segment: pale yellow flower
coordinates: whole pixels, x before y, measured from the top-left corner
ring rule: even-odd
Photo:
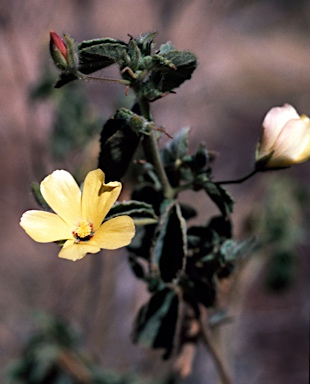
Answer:
[[[119,196],[122,186],[120,182],[114,182],[104,183],[104,173],[98,169],[88,173],[85,179],[82,193],[73,176],[65,170],[57,170],[43,180],[40,185],[42,195],[49,206],[55,213],[45,211],[31,210],[24,213],[21,218],[20,224],[29,236],[36,241],[43,243],[61,241],[65,241],[58,257],[74,260],[82,259],[87,253],[96,253],[103,249],[113,250],[128,245],[131,241],[135,233],[134,221],[129,216],[123,215],[103,222],[105,217]]]
[[[306,161],[310,159],[310,119],[305,115],[299,115],[293,106],[286,104],[281,107],[274,107],[265,116],[262,126],[263,130],[262,134],[262,138],[258,146],[256,156],[256,168],[260,170],[281,168]]]

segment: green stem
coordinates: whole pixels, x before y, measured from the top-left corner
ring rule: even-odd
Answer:
[[[146,158],[154,167],[161,182],[163,188],[164,196],[168,199],[173,199],[175,196],[175,191],[171,186],[161,160],[158,146],[157,141],[154,130],[151,130],[149,135],[145,135],[143,139],[143,145],[144,151]],[[142,116],[149,121],[153,120],[152,119],[149,106],[149,102],[145,98],[141,98],[139,101]]]
[[[215,182],[215,184],[222,184],[220,185],[227,184],[234,184],[241,183],[245,181],[254,175],[258,172],[257,169],[255,169],[247,175],[239,179],[235,180],[228,180]]]

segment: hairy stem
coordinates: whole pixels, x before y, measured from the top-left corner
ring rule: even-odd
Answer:
[[[164,168],[161,160],[155,132],[151,130],[149,135],[145,135],[143,139],[143,145],[144,151],[146,158],[155,168],[158,176],[161,182],[163,188],[164,196],[169,199],[173,199],[175,197],[175,193],[169,182],[167,175]],[[143,117],[150,121],[152,120],[150,112],[149,103],[146,99],[142,98],[138,101],[141,109],[141,112]]]
[[[106,78],[93,76],[89,75],[85,75],[79,72],[78,75],[79,78],[87,81],[90,80],[106,82],[111,83],[118,83],[124,85],[130,85],[130,82],[126,80],[122,79]]]
[[[220,380],[220,384],[232,384],[232,379],[226,363],[217,346],[213,339],[207,320],[207,313],[204,307],[200,306],[201,315],[199,321],[200,322],[201,334],[202,339],[209,351],[215,363]]]

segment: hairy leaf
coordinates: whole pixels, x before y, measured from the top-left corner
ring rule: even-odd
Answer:
[[[173,203],[168,206],[162,216],[159,228],[159,232],[155,244],[153,254],[153,262],[159,268],[163,281],[168,282],[173,280],[177,276],[178,272],[184,269],[185,261],[187,254],[186,224],[183,216],[182,218],[181,210],[178,204]]]
[[[234,204],[233,200],[226,190],[220,185],[212,182],[208,181],[204,183],[204,189],[214,203],[215,203],[224,217],[228,216],[233,210],[233,204]]]
[[[169,355],[173,347],[174,338],[178,313],[179,298],[176,292],[166,287],[155,293],[152,296],[148,303],[143,306],[140,310],[135,321],[133,336],[133,341],[148,347],[157,348],[162,348],[166,350],[166,354]]]
[[[237,259],[241,259],[247,256],[254,248],[256,244],[256,240],[253,238],[249,238],[247,239],[239,242],[231,239],[225,241],[222,245],[220,249],[220,253],[222,257],[224,262],[233,262],[237,260]]]
[[[150,256],[150,251],[153,243],[153,239],[155,231],[156,225],[154,224],[149,224],[151,225],[143,226],[137,226],[136,230],[136,234],[129,246],[127,247],[129,251],[133,253],[137,256],[141,257],[146,260],[149,260]]]
[[[220,216],[216,216],[211,218],[208,224],[208,227],[218,235],[219,237],[224,238],[231,238],[232,236],[232,223],[229,217]]]
[[[187,154],[188,148],[189,134],[190,128],[186,127],[182,129],[174,136],[173,140],[168,141],[164,148],[163,148],[161,153],[164,164],[164,165],[168,165],[169,164],[174,163],[178,160],[180,160]]]
[[[44,210],[51,211],[51,209],[43,197],[40,188],[40,184],[35,182],[32,182],[31,186],[32,192],[36,201],[40,206],[40,207],[44,209]]]
[[[190,129],[188,127],[184,127],[172,140],[170,140],[162,150],[161,155],[165,168],[167,175],[172,187],[176,187],[179,185],[182,173],[181,165],[183,161],[187,154],[188,149],[189,133]]]
[[[153,47],[154,43],[154,38],[156,37],[157,33],[156,31],[150,31],[140,35],[140,36],[135,39],[136,43],[142,54],[142,55],[146,56],[151,54],[151,51]]]
[[[123,56],[127,49],[127,44],[121,40],[110,38],[105,38],[101,39],[96,39],[82,42],[78,47],[79,55],[79,71],[85,74],[89,74],[118,62]]]
[[[185,81],[190,79],[194,70],[197,68],[197,59],[195,55],[190,52],[174,50],[170,50],[162,55],[163,61],[157,60],[157,67],[152,71],[143,91],[146,98],[152,101],[160,97],[164,94],[171,92]],[[156,92],[153,91],[156,90],[158,95],[162,95],[156,97]]]
[[[105,123],[101,135],[101,150],[98,163],[98,167],[105,173],[106,181],[120,181],[124,174],[125,174],[133,156],[138,146],[140,140],[140,136],[125,119],[116,117],[110,119]]]
[[[132,255],[130,255],[129,258],[129,263],[132,270],[135,276],[140,279],[144,279],[146,276],[146,272],[143,265],[139,262],[137,258]]]
[[[60,88],[64,85],[74,80],[77,80],[78,78],[76,74],[63,72],[59,75],[59,78],[54,86],[56,88]]]
[[[162,55],[163,55],[170,51],[175,50],[173,45],[171,41],[170,41],[166,42],[167,43],[161,45],[159,50],[159,54]]]
[[[132,200],[119,203],[117,202],[111,209],[105,219],[110,219],[110,218],[123,215],[127,215],[131,217],[135,222],[135,223],[139,223],[140,220],[146,222],[147,219],[149,219],[149,223],[152,224],[156,223],[158,220],[158,218],[154,211],[153,207],[149,204],[139,201]]]

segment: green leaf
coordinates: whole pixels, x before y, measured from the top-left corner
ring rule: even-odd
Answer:
[[[26,359],[18,359],[20,360],[15,360],[11,361],[6,369],[5,376],[5,383],[8,384],[14,384],[20,382],[20,379],[25,379],[25,377],[29,369],[29,361],[26,361]]]
[[[207,226],[193,226],[188,229],[187,233],[188,239],[188,247],[192,249],[197,249],[203,256],[203,254],[207,254],[211,251],[213,244],[214,238],[214,234],[212,230]]]
[[[204,189],[211,199],[217,206],[221,212],[223,216],[227,216],[232,213],[233,209],[233,206],[234,202],[232,198],[228,193],[221,185],[214,183],[210,181],[208,181],[203,184]]]
[[[188,248],[192,250],[201,263],[204,260],[214,259],[215,255],[209,255],[215,249],[217,250],[220,244],[222,244],[227,238],[231,238],[232,235],[231,224],[230,220],[222,216],[216,216],[211,218],[207,224],[203,226],[193,226],[189,227],[187,232],[188,242]]]
[[[159,55],[163,55],[170,51],[173,51],[174,49],[174,47],[171,41],[170,41],[166,42],[167,43],[161,45],[159,51]]]
[[[195,279],[194,277],[193,282],[194,282],[193,293],[196,300],[201,303],[206,307],[211,307],[215,305],[216,291],[215,286],[212,280],[208,281],[207,280]]]
[[[228,315],[227,310],[223,309],[219,309],[210,316],[209,317],[208,322],[211,328],[212,327],[216,327],[225,323],[231,322],[232,320],[232,318]]]
[[[143,56],[147,56],[151,54],[151,51],[154,45],[154,38],[156,37],[157,33],[156,31],[150,31],[140,35],[140,36],[135,39],[136,42],[138,47],[140,50]]]
[[[241,259],[247,256],[254,248],[256,244],[256,240],[254,238],[250,238],[239,242],[231,239],[226,240],[221,246],[220,249],[220,253],[222,257],[224,262],[233,262],[239,259]]]
[[[120,66],[120,70],[122,71],[126,69],[129,66],[132,71],[135,72],[138,70],[140,62],[141,62],[141,52],[138,46],[137,47],[137,43],[134,39],[130,39],[128,46],[127,55],[125,55],[124,60],[121,61]],[[122,73],[123,78],[128,80],[132,80],[132,78],[128,72],[126,77],[126,71]]]
[[[142,82],[141,89],[142,93],[145,98],[149,101],[154,101],[161,98],[164,95],[162,91],[155,86],[152,82],[148,81],[143,83]]]
[[[209,154],[204,143],[200,143],[196,153],[193,157],[194,169],[198,171],[199,170],[203,170],[208,165],[210,158]]]
[[[155,69],[153,69],[148,80],[145,84],[143,91],[144,96],[150,101],[153,101],[165,94],[171,92],[185,81],[190,79],[194,70],[197,68],[197,59],[195,55],[190,52],[174,50],[170,50],[162,55],[163,61],[157,60],[157,64]]]
[[[170,164],[174,164],[177,160],[181,160],[187,153],[188,149],[189,135],[190,129],[189,127],[185,127],[180,130],[174,138],[167,142],[167,143],[162,150],[161,155],[165,166]]]
[[[215,216],[210,219],[210,220],[208,224],[208,228],[214,232],[221,238],[231,238],[232,236],[232,223],[229,217],[219,216]]]
[[[70,82],[78,79],[77,75],[70,73],[62,72],[59,76],[59,78],[54,86],[56,88],[60,88],[64,85],[65,85]]]
[[[145,279],[146,277],[146,272],[143,265],[138,261],[137,257],[135,257],[132,255],[130,255],[129,258],[129,263],[132,270],[135,276],[140,279]]]
[[[265,283],[269,289],[275,292],[282,292],[286,290],[291,287],[292,283],[296,280],[297,274],[297,259],[296,255],[293,250],[275,249],[271,255],[270,254],[270,259],[267,265]]]
[[[40,206],[40,207],[44,209],[44,210],[51,211],[51,209],[47,203],[46,202],[41,193],[40,186],[40,184],[36,182],[32,182],[31,186],[32,192],[34,196],[36,201]]]
[[[216,292],[215,285],[212,278],[213,277],[209,278],[205,276],[201,277],[192,273],[191,276],[187,275],[182,282],[182,286],[184,293],[183,297],[185,301],[189,303],[193,308],[197,308],[199,302],[208,308],[214,306],[216,297]]]
[[[135,200],[144,202],[152,206],[156,214],[159,216],[161,203],[163,202],[164,198],[162,191],[157,189],[152,185],[148,184],[140,184],[134,190],[132,194],[132,200]]]
[[[134,220],[136,224],[142,223],[146,223],[151,224],[157,223],[158,218],[154,211],[153,207],[149,204],[139,201],[130,200],[132,201],[126,201],[120,203],[116,202],[106,217],[106,220],[119,216],[124,215],[128,215]]]
[[[106,173],[106,178],[110,181],[115,181],[120,180],[125,173],[138,146],[140,139],[143,134],[148,134],[154,123],[147,120],[141,116],[125,108],[122,108],[117,111],[115,115],[107,121],[103,128],[101,135],[101,152],[99,158],[99,167]]]
[[[113,117],[106,122],[103,128],[100,141],[101,143],[101,149],[98,162],[98,166],[105,173],[106,181],[120,181],[126,172],[140,141],[140,136],[130,125],[125,119],[118,118]]]
[[[186,222],[182,216],[180,206],[177,204],[173,203],[168,205],[161,218],[158,233],[153,252],[153,263],[158,266],[163,281],[168,282],[172,281],[183,268],[184,270],[185,263],[185,259],[187,255]]]
[[[148,303],[141,308],[135,320],[133,336],[133,341],[147,347],[156,348],[164,348],[168,354],[172,351],[173,347],[175,333],[178,314],[179,299],[176,292],[166,287],[152,295],[152,296]]]
[[[58,346],[51,344],[42,345],[33,351],[33,358],[34,362],[33,367],[31,371],[31,378],[34,382],[43,383],[45,378],[47,377],[49,373],[53,368],[61,352],[60,348]]]
[[[137,226],[136,231],[136,233],[131,243],[127,247],[129,251],[133,253],[137,256],[141,257],[146,260],[149,260],[150,256],[150,251],[153,243],[153,239],[156,226],[155,224],[149,224],[151,225],[143,226]]]
[[[136,132],[140,134],[144,134],[148,135],[149,134],[151,129],[154,127],[154,123],[149,121],[142,116],[129,110],[125,108],[120,108],[117,112],[115,116],[115,118],[122,119],[124,119],[131,128]],[[133,108],[135,109],[135,105]]]
[[[169,141],[161,151],[161,155],[162,159],[167,175],[172,187],[177,187],[179,186],[182,174],[182,165],[183,161],[186,156],[188,150],[189,134],[190,128],[186,127],[179,131],[178,133],[173,139]]]
[[[181,213],[185,220],[188,220],[197,216],[197,210],[190,205],[184,203],[180,203]]]
[[[124,54],[127,50],[127,44],[121,40],[110,38],[104,38],[100,39],[96,39],[83,42],[78,45],[79,57],[79,71],[85,74],[89,74],[109,66],[120,61]]]

